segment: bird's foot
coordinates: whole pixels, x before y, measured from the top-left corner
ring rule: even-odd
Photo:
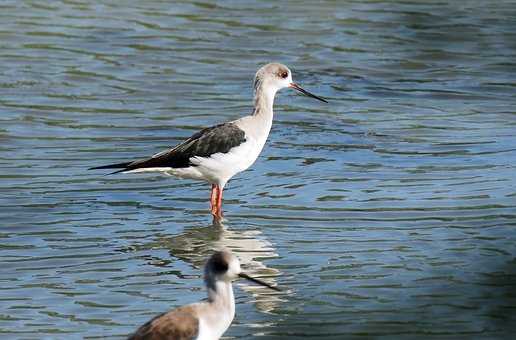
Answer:
[[[215,207],[215,209],[213,209],[212,208],[211,213],[213,217],[214,225],[216,221],[218,224],[224,220],[222,209],[219,207]]]
[[[212,225],[215,227],[223,227],[224,225],[224,223],[223,223],[225,219],[222,217],[213,215]]]

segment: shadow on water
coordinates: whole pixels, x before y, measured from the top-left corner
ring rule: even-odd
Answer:
[[[514,258],[498,268],[493,268],[482,275],[486,278],[480,282],[484,296],[489,296],[486,303],[482,306],[477,306],[479,310],[485,315],[489,316],[489,321],[485,327],[499,331],[501,336],[513,336],[516,329],[516,258]]]
[[[258,229],[248,230],[231,229],[221,221],[214,220],[211,225],[186,227],[181,234],[171,236],[167,235],[159,236],[151,242],[143,245],[138,248],[167,249],[171,257],[182,261],[202,270],[206,260],[214,251],[226,248],[231,250],[239,259],[244,271],[273,285],[277,285],[276,278],[281,274],[279,270],[267,266],[261,261],[278,257],[278,255],[270,242],[263,235]],[[239,280],[236,284],[246,292],[251,294],[255,300],[256,306],[260,311],[267,312],[273,311],[282,300],[277,293],[263,287],[250,284]]]

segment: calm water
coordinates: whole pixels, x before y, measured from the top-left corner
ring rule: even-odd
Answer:
[[[156,313],[205,297],[199,265],[214,248],[232,248],[250,272],[286,289],[282,294],[239,283],[236,289],[237,317],[226,335],[227,339],[368,338],[384,335],[393,338],[509,338],[516,327],[516,3],[507,1],[435,1],[263,2],[135,2],[79,1],[2,1],[0,5],[0,262],[0,338],[122,338]],[[154,153],[175,144],[203,126],[232,119],[251,112],[251,83],[256,68],[269,61],[280,61],[292,67],[295,81],[331,101],[326,105],[284,89],[277,97],[275,122],[266,147],[253,168],[230,181],[225,197],[226,227],[212,227],[208,209],[208,185],[149,174],[105,176],[86,168]]]

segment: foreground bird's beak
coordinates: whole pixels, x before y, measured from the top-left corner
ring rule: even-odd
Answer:
[[[291,83],[290,82],[289,87],[294,89],[309,97],[311,97],[326,103],[328,103],[326,100],[311,93],[305,90],[295,83]]]
[[[237,275],[240,277],[261,285],[277,291],[281,291],[280,289],[274,286],[272,286],[265,282],[252,277],[244,273],[241,273]]]

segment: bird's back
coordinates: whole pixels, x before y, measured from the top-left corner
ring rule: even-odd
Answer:
[[[187,305],[160,315],[154,318],[143,325],[133,334],[127,340],[163,340],[167,339],[174,340],[191,340],[196,339],[199,333],[199,320],[192,305]]]

